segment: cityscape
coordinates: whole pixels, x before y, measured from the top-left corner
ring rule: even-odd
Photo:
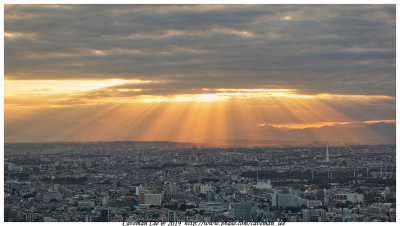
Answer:
[[[336,222],[369,221],[381,222],[396,221],[396,155],[395,145],[367,145],[332,147],[316,142],[308,147],[202,147],[186,143],[156,142],[97,142],[93,143],[57,143],[5,144],[5,221],[86,222],[147,222],[151,221],[164,222],[236,222],[240,221],[273,222]]]

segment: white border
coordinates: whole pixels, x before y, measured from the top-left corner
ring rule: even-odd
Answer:
[[[56,1],[52,0],[42,0],[38,1],[30,0],[4,0],[3,4],[0,5],[1,17],[3,22],[0,24],[1,32],[1,37],[0,44],[1,48],[0,52],[3,57],[0,66],[2,73],[2,81],[0,82],[1,94],[1,110],[0,114],[1,122],[0,137],[2,145],[0,149],[2,153],[0,159],[1,180],[0,203],[0,219],[1,223],[4,222],[4,4],[396,4],[396,15],[399,10],[399,5],[397,5],[397,0],[372,0],[374,1],[356,0],[351,1],[345,0],[327,0],[323,1],[313,0],[271,0],[267,1],[263,0],[257,0],[239,1],[235,0],[231,1],[223,0],[193,0],[189,1],[175,0],[164,1],[156,0],[139,1],[119,0],[110,1],[92,0],[60,0]],[[393,225],[397,222],[384,222],[380,223],[372,222],[345,222],[346,225],[358,225],[371,224],[376,225],[389,224]],[[307,222],[287,222],[286,225],[296,224],[297,225],[328,225],[330,222],[317,222],[313,223]],[[399,17],[396,17],[396,53],[399,52],[399,46],[397,45],[399,37],[398,35],[399,27]],[[400,223],[400,217],[398,211],[400,204],[399,199],[397,195],[396,206],[396,221]],[[397,96],[398,92],[397,84],[396,87],[396,117],[399,116],[400,109]],[[96,223],[96,225],[121,225],[121,223],[115,222],[110,222],[106,223]],[[400,129],[396,125],[396,145],[399,140],[400,134]],[[399,159],[397,156],[396,161],[396,174],[399,175]],[[397,76],[400,69],[396,68],[396,84],[400,83],[400,78]],[[32,223],[27,222],[19,223],[18,221],[17,225],[31,225]],[[66,222],[62,225],[72,225],[74,222]],[[50,225],[55,225],[60,222],[55,222],[46,224]],[[17,223],[6,222],[8,224],[13,225]],[[396,57],[396,67],[397,66],[399,61]],[[397,179],[396,183],[396,187],[398,187],[399,183]],[[89,224],[89,223],[80,222],[79,224]]]

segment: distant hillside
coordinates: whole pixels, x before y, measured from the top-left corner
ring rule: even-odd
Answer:
[[[288,145],[296,143],[299,144],[310,143],[317,140],[320,141],[324,141],[340,143],[365,144],[396,144],[396,125],[387,123],[376,123],[374,124],[358,124],[352,127],[341,125],[326,126],[318,128],[292,129],[282,128],[278,128],[270,126],[259,127],[254,131],[245,131],[237,135],[237,137],[241,137],[241,140],[270,141],[277,143],[287,143]]]

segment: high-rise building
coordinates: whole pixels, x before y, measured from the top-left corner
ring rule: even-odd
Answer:
[[[161,203],[162,199],[161,194],[148,194],[140,193],[140,204],[155,205],[159,206]]]
[[[304,199],[303,199],[296,194],[291,194],[278,193],[277,191],[273,191],[275,192],[272,195],[272,207],[277,208],[295,207],[299,207],[303,205],[307,205],[307,201]]]

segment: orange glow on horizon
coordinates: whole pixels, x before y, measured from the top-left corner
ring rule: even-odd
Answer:
[[[104,102],[110,101],[115,102],[166,102],[215,102],[245,99],[271,98],[298,99],[326,99],[363,100],[394,100],[394,97],[381,95],[358,95],[336,94],[299,94],[293,89],[217,89],[213,90],[207,89],[202,89],[206,93],[190,94],[155,95],[141,95],[140,93],[141,89],[117,89],[124,92],[131,91],[138,92],[137,96],[126,97],[126,96],[119,97],[118,95],[109,99],[103,98]]]
[[[23,94],[29,95],[30,94],[47,94],[49,95],[59,93],[83,92],[97,89],[107,87],[118,85],[126,83],[149,83],[152,81],[140,80],[125,80],[121,79],[99,80],[35,80],[10,80],[4,79],[5,97]]]
[[[366,121],[359,121],[340,110],[336,106],[345,106],[350,109],[356,103],[366,104],[396,99],[396,97],[376,95],[304,94],[294,89],[214,89],[206,88],[189,90],[192,93],[157,94],[158,81],[148,85],[151,81],[113,79],[115,80],[77,81],[72,80],[50,81],[31,80],[27,81],[5,80],[5,133],[7,141],[18,139],[23,133],[27,137],[43,134],[47,141],[85,141],[108,140],[160,140],[222,144],[227,140],[249,139],[254,140],[278,140],[282,138],[279,132],[269,130],[267,126],[285,129],[317,128],[332,125],[352,126],[358,123],[368,124],[380,122],[395,123],[395,120],[368,120],[378,118],[366,112],[359,112],[359,117]],[[362,139],[356,134],[351,134],[333,128],[328,134],[308,134],[314,137],[306,139],[325,139],[329,137],[358,141]],[[150,88],[156,92],[152,95]]]
[[[216,102],[243,99],[272,98],[297,99],[309,99],[313,100],[324,99],[336,99],[353,100],[351,99],[370,100],[377,99],[394,100],[396,97],[380,95],[363,95],[341,94],[329,94],[325,93],[319,94],[303,94],[295,89],[263,89],[259,88],[253,89],[225,89],[227,88],[211,89],[205,88],[197,90],[193,90],[192,93],[172,94],[174,93],[159,95],[151,94],[152,89],[143,88],[139,85],[153,82],[158,83],[167,83],[167,82],[140,80],[136,79],[132,80],[117,79],[105,80],[11,80],[5,79],[5,95],[6,105],[25,102],[28,106],[31,100],[38,100],[43,99],[43,103],[47,103],[49,99],[58,99],[62,93],[63,99],[70,97],[72,99],[91,99],[90,103],[97,103],[118,102],[122,103],[143,102]],[[132,84],[136,84],[135,88],[127,88]],[[146,94],[142,94],[141,91],[146,91]],[[94,91],[96,95],[91,95]],[[157,92],[157,88],[153,89]]]
[[[278,128],[296,129],[315,128],[320,128],[326,126],[340,125],[361,124],[387,123],[394,124],[395,124],[397,120],[371,120],[367,121],[354,121],[344,122],[340,121],[334,122],[320,122],[300,123],[275,123],[265,124],[263,123],[256,125],[261,127],[266,126],[270,126]]]
[[[337,94],[299,94],[295,92],[297,90],[289,89],[216,89],[214,93],[209,89],[202,89],[208,93],[190,94],[160,95],[140,95],[132,97],[122,97],[118,99],[113,98],[112,101],[129,102],[183,102],[187,101],[204,102],[209,102],[226,101],[234,99],[262,98],[281,97],[288,99],[345,99],[349,100],[353,99],[370,100],[376,99],[383,100],[394,100],[395,98],[391,96],[379,95],[359,95]]]

